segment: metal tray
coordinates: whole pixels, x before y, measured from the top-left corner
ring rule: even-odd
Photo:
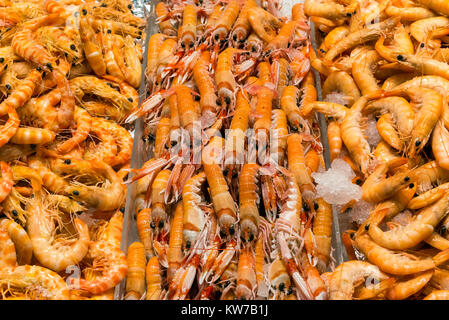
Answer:
[[[122,251],[126,253],[130,244],[135,241],[140,241],[137,231],[136,220],[135,203],[136,183],[130,183],[127,188],[126,204],[125,209],[121,246]],[[141,81],[141,85],[139,89],[139,106],[147,96],[145,73],[147,62],[147,58],[148,42],[151,36],[159,31],[154,10],[157,0],[152,0],[144,4],[144,11],[147,22],[146,37],[144,44],[144,51]],[[134,139],[131,162],[131,168],[139,168],[152,156],[145,147],[145,143],[142,139],[144,131],[144,119],[138,118],[135,123]],[[337,266],[347,259],[341,241],[339,214],[335,206],[333,206],[332,252],[331,255],[335,265]],[[322,114],[317,114],[317,117],[322,139],[326,169],[330,167],[330,157],[327,138],[327,124],[325,118]],[[119,300],[124,299],[126,278],[115,288],[114,297],[115,300]],[[318,96],[318,100],[322,100],[321,81],[319,73],[313,69]],[[316,29],[313,23],[311,23],[311,39],[313,48],[316,52],[317,46]],[[291,7],[292,3],[303,2],[302,0],[293,1],[285,0],[287,4]],[[131,178],[134,173],[130,173]]]

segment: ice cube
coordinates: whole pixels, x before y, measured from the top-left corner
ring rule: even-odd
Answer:
[[[379,134],[378,130],[377,129],[377,123],[374,117],[369,117],[366,123],[366,127],[364,131],[364,133],[369,144],[372,148],[377,146],[382,139]]]
[[[370,212],[374,209],[374,205],[370,203],[363,200],[360,200],[355,203],[352,207],[348,214],[349,214],[350,220],[357,223],[358,224],[362,224],[369,216]]]
[[[324,100],[324,101],[328,102],[335,103],[343,105],[347,105],[352,99],[344,94],[339,92],[332,92],[328,94],[327,94]]]
[[[339,159],[335,159],[332,163],[330,169],[324,172],[320,172],[312,173],[312,176],[316,183],[317,197],[321,197],[330,204],[342,205],[352,200],[359,200],[362,195],[362,190],[360,186],[352,183],[352,179],[355,175],[350,166],[343,160]]]

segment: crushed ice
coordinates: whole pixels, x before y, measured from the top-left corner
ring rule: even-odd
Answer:
[[[374,209],[374,205],[370,203],[363,200],[360,200],[355,203],[352,207],[348,214],[351,221],[355,222],[358,224],[362,224],[369,216],[370,212]]]
[[[380,142],[382,139],[377,129],[377,123],[375,118],[371,116],[367,119],[366,125],[366,129],[365,127],[364,133],[369,144],[372,148],[377,146]]]
[[[332,163],[330,169],[324,172],[320,172],[312,173],[312,176],[317,185],[317,197],[321,197],[330,204],[342,205],[352,200],[357,200],[361,199],[362,193],[361,187],[352,183],[352,180],[355,176],[355,174],[349,165],[344,160],[336,159]]]

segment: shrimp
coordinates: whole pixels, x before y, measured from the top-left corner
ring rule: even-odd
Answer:
[[[75,107],[74,119],[76,123],[76,130],[72,137],[59,145],[58,146],[55,151],[60,154],[64,154],[69,152],[79,145],[82,142],[86,139],[91,129],[92,125],[92,118],[87,111],[79,107]]]
[[[362,198],[366,201],[376,203],[389,198],[401,189],[410,184],[412,172],[411,171],[399,172],[389,178],[385,178],[387,172],[393,168],[400,166],[408,162],[403,158],[399,158],[379,165],[375,170],[365,181],[362,186]]]
[[[383,140],[396,150],[403,150],[403,143],[395,127],[393,117],[389,114],[385,114],[378,118],[376,125],[378,131]]]
[[[11,138],[9,142],[22,145],[25,144],[46,144],[54,140],[56,135],[54,132],[47,129],[36,128],[32,127],[20,127]]]
[[[35,288],[36,291],[39,291],[42,296],[54,300],[70,300],[70,291],[63,278],[59,274],[41,266],[29,265],[22,266],[18,266],[12,269],[2,269],[0,272],[0,282],[5,283],[10,286],[22,288],[25,290],[31,288]]]
[[[349,34],[349,28],[346,26],[340,26],[334,28],[327,34],[319,48],[319,54],[320,56],[324,54],[334,45],[339,41],[340,41],[344,38]]]
[[[259,166],[256,164],[244,164],[241,171],[239,179],[239,212],[241,236],[243,240],[250,242],[258,237],[259,226],[259,214],[257,206],[259,199],[257,192],[257,174],[259,170]]]
[[[410,26],[410,33],[418,42],[423,43],[432,49],[440,47],[441,41],[432,39],[432,32],[437,29],[441,28],[448,29],[449,27],[449,19],[442,16],[436,17],[431,17],[413,22]]]
[[[194,103],[190,88],[183,85],[177,85],[175,89],[176,93],[178,110],[179,112],[179,117],[181,126],[186,129],[192,138],[194,136],[193,132],[193,128],[196,121],[200,120],[200,108]]]
[[[371,160],[371,149],[361,130],[360,126],[361,116],[362,116],[361,112],[364,108],[368,100],[367,96],[363,96],[355,102],[353,106],[349,109],[340,126],[343,141],[351,156],[360,168],[363,173],[367,174],[369,165]]]
[[[201,201],[201,197],[199,193],[200,189],[206,178],[206,174],[202,172],[189,179],[183,187],[182,196],[184,216],[183,217],[183,237],[186,248],[190,248],[194,246],[197,240],[199,235],[203,229],[206,221],[205,215],[199,205]]]
[[[295,86],[287,86],[284,90],[281,98],[280,103],[281,108],[285,113],[290,124],[295,131],[299,131],[304,121],[302,117],[301,111],[297,105],[298,98],[299,100],[300,93],[299,89]]]
[[[418,6],[404,7],[399,7],[391,4],[386,7],[385,12],[388,16],[393,17],[399,16],[402,22],[412,22],[428,18],[435,16],[433,12],[427,8]]]
[[[236,0],[230,0],[224,10],[215,22],[214,27],[213,36],[216,41],[220,40],[222,41],[226,39],[234,23],[238,17],[242,5],[242,1]]]
[[[284,111],[280,109],[276,109],[272,111],[272,128],[271,139],[272,147],[277,145],[277,150],[273,150],[272,156],[273,160],[283,166],[285,155],[285,151],[287,147],[287,138],[288,134],[287,123],[287,119]]]
[[[352,65],[352,75],[357,85],[360,89],[362,95],[366,95],[379,89],[379,86],[375,77],[372,70],[374,69],[373,67],[382,59],[375,50],[366,50],[359,55],[355,60]]]
[[[444,62],[439,61],[435,59],[422,56],[416,57],[415,55],[401,54],[397,56],[397,60],[399,64],[404,65],[411,68],[424,75],[430,75],[439,76],[446,79],[449,79],[449,66]]]
[[[277,299],[287,295],[292,292],[290,276],[289,276],[285,265],[281,259],[278,256],[270,265],[268,272],[268,277],[270,281],[271,287],[275,290],[273,298]]]
[[[17,263],[20,265],[25,265],[30,264],[33,253],[33,248],[32,243],[28,235],[24,229],[19,224],[12,220],[8,219],[0,219],[0,229],[4,229],[8,234],[14,244],[15,250],[17,257]]]
[[[430,294],[426,296],[423,300],[449,300],[449,290],[435,290],[430,293]]]
[[[139,238],[144,246],[145,254],[149,260],[153,255],[152,246],[153,235],[152,237],[152,229],[150,225],[151,217],[151,208],[146,208],[141,210],[137,213],[136,222],[137,229]]]
[[[323,97],[327,97],[336,93],[341,94],[343,99],[347,102],[345,104],[350,108],[356,100],[357,101],[360,97],[360,92],[353,78],[347,73],[343,71],[337,71],[329,74],[324,82],[322,90],[323,90]]]
[[[159,300],[161,295],[162,287],[162,279],[161,279],[159,263],[158,258],[155,256],[150,259],[147,264],[145,276],[146,280],[147,291],[146,296],[146,300]]]
[[[272,90],[265,87],[261,87],[257,92],[257,101],[255,111],[256,115],[256,119],[254,123],[253,127],[256,132],[261,131],[269,132],[271,127],[271,119],[273,98],[273,94]]]
[[[170,232],[169,245],[167,255],[168,264],[167,277],[168,281],[172,280],[177,270],[181,265],[183,257],[182,251],[183,231],[183,220],[184,218],[183,205],[181,202],[177,204],[173,218],[170,225]]]
[[[236,295],[237,299],[247,300],[253,298],[255,288],[257,284],[255,268],[255,263],[254,254],[251,249],[245,248],[240,253],[238,261],[237,280]]]
[[[305,162],[304,153],[302,145],[302,139],[300,135],[295,133],[290,135],[287,139],[288,151],[288,167],[294,176],[299,187],[302,195],[307,202],[310,202],[314,195],[315,189],[310,175],[306,167]]]
[[[353,12],[346,8],[342,5],[335,2],[328,2],[321,0],[306,0],[304,3],[304,11],[307,16],[314,16],[326,18],[332,20],[336,20],[344,18],[353,14]]]
[[[414,259],[407,255],[395,252],[385,248],[377,244],[366,234],[356,237],[355,242],[356,246],[365,254],[370,262],[374,263],[383,271],[391,274],[400,275],[406,275],[426,271],[435,268],[435,263],[433,259]]]
[[[194,48],[195,43],[197,23],[197,16],[196,7],[193,5],[187,5],[184,7],[182,24],[178,30],[178,37],[181,42],[181,47],[185,50]]]
[[[222,232],[226,235],[234,235],[235,231],[235,225],[237,218],[237,214],[234,201],[229,191],[229,188],[223,175],[223,173],[215,159],[211,159],[207,156],[210,155],[209,149],[204,149],[202,156],[202,162],[209,186],[215,212],[217,213],[219,225]],[[220,145],[224,145],[223,141]]]
[[[164,34],[158,33],[154,33],[150,38],[148,43],[147,64],[146,75],[152,89],[154,85],[156,80],[156,72],[159,61],[158,57],[160,49],[166,37]]]
[[[210,55],[210,51],[204,51],[198,60],[193,69],[193,75],[194,79],[199,91],[200,95],[200,102],[202,118],[208,122],[215,118],[215,114],[217,110],[217,97],[215,93],[215,89],[214,82],[209,73]]]
[[[10,193],[12,191],[14,183],[13,178],[13,172],[9,165],[5,162],[4,161],[0,161],[1,180],[0,181],[1,185],[0,198],[0,202],[3,202]]]
[[[321,272],[325,271],[329,260],[331,249],[332,220],[332,206],[323,199],[322,198],[318,198],[315,203],[316,203],[315,215],[312,226],[313,234],[313,244],[312,255],[317,261],[316,268]]]
[[[446,192],[439,200],[430,206],[419,211],[417,215],[410,223],[405,226],[401,226],[389,231],[382,231],[377,225],[377,224],[370,223],[368,233],[375,242],[385,248],[396,250],[402,250],[413,247],[430,236],[434,230],[435,226],[445,217],[449,204],[449,196]],[[376,220],[380,221],[385,212],[377,211],[373,215]]]
[[[171,172],[170,170],[161,170],[156,176],[151,187],[151,201],[152,205],[151,212],[151,216],[152,224],[156,226],[157,228],[162,229],[164,225],[167,221],[168,215],[166,211],[166,206],[164,198],[164,191],[166,190],[169,179]]]
[[[128,249],[128,255],[127,260],[128,268],[126,276],[126,289],[125,300],[139,300],[143,295],[145,291],[145,277],[146,263],[144,250],[144,245],[140,242],[133,242]]]
[[[42,203],[43,199],[37,198],[33,199],[27,209],[28,218],[27,221],[27,231],[33,246],[33,252],[38,261],[44,266],[58,272],[64,270],[67,266],[74,265],[80,262],[87,253],[90,239],[87,225],[81,220],[76,218],[73,222],[78,234],[78,239],[71,243],[64,245],[55,241],[55,237],[54,233],[55,227],[54,217],[52,217],[52,212]]]
[[[328,135],[328,141],[331,161],[339,157],[342,149],[342,143],[341,132],[340,127],[337,121],[331,121],[328,125],[327,131]]]
[[[385,280],[389,277],[382,272],[381,272],[378,267],[367,262],[363,261],[352,260],[352,261],[343,262],[331,273],[329,280],[329,300],[351,300],[353,295],[355,286],[366,278],[370,278],[379,281]]]
[[[316,101],[312,103],[311,102],[310,108],[309,106],[310,111],[316,111],[324,114],[325,115],[335,118],[340,125],[340,127],[342,123],[346,116],[352,108],[350,109],[341,104],[323,101]],[[361,99],[357,100],[358,101]]]
[[[158,2],[155,8],[155,12],[157,17],[157,21],[159,28],[163,34],[170,36],[175,36],[176,34],[176,30],[172,23],[171,19],[167,19],[168,16],[169,18],[170,13],[168,10],[167,6],[164,2],[160,1],[162,2]]]
[[[396,24],[399,18],[390,18],[381,22],[362,29],[348,34],[344,39],[337,43],[331,48],[327,52],[324,57],[324,64],[330,66],[335,58],[345,51],[354,47],[358,45],[362,45],[366,42],[376,40],[380,37],[382,32],[392,29]]]
[[[93,260],[94,267],[98,264],[99,268],[102,272],[101,276],[99,276],[92,280],[82,279],[71,279],[71,285],[77,285],[81,290],[85,290],[93,294],[99,294],[108,290],[114,287],[125,277],[127,270],[127,260],[125,255],[120,249],[120,241],[122,233],[123,215],[120,211],[116,211],[97,240],[89,245],[88,257]]]
[[[257,6],[256,1],[252,0],[245,0],[238,16],[234,24],[231,32],[232,38],[235,43],[239,42],[243,42],[247,38],[251,31],[251,25],[248,18],[248,13],[249,9]]]
[[[259,7],[253,7],[248,10],[248,19],[254,32],[258,35],[257,36],[267,43],[271,42],[275,38],[277,30],[281,28],[283,24],[280,20],[268,12],[263,9]]]
[[[15,267],[17,263],[17,260],[15,246],[8,234],[4,229],[0,229],[0,241],[1,239],[0,247],[0,251],[2,255],[0,261],[0,265],[2,268],[7,270]]]
[[[225,100],[226,104],[230,104],[236,90],[237,86],[232,70],[233,64],[234,66],[233,60],[235,55],[241,51],[234,48],[227,48],[218,55],[218,59],[216,68],[215,73],[215,82],[217,87],[218,93],[219,98]]]

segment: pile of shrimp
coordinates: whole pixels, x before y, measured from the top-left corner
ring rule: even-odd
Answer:
[[[350,165],[356,176],[352,182],[361,186],[361,200],[367,208],[366,217],[343,232],[342,240],[349,259],[327,275],[329,299],[449,299],[449,269],[447,263],[449,256],[449,165],[449,65],[447,60],[449,56],[449,2],[444,0],[361,0],[339,1],[305,0],[305,12],[315,24],[323,39],[316,54],[311,54],[311,64],[323,77],[323,101],[313,102],[310,109],[323,113],[328,119],[328,140],[331,159],[342,159]],[[370,121],[377,130],[374,135],[366,130]],[[356,199],[344,206],[342,212],[358,203]],[[376,134],[378,141],[372,142]]]
[[[315,186],[310,174],[324,167],[318,124],[314,114],[309,108],[317,95],[308,57],[311,49],[308,23],[300,3],[292,7],[291,18],[281,17],[279,4],[272,0],[261,6],[252,0],[206,1],[160,1],[155,8],[160,31],[149,38],[146,74],[149,96],[127,121],[133,121],[139,117],[144,118],[146,147],[154,156],[135,172],[130,181],[136,183],[136,219],[140,242],[133,242],[128,249],[128,272],[126,282],[125,299],[327,299],[327,290],[321,275],[331,263],[332,207],[322,199],[315,197]]]
[[[142,52],[140,41],[143,37],[144,20],[132,15],[133,3],[127,0],[84,1],[78,0],[23,1],[1,1],[0,20],[0,206],[0,299],[112,299],[114,287],[125,277],[127,266],[126,255],[120,250],[125,194],[124,178],[128,175],[133,139],[123,120],[138,107],[138,95],[136,88],[140,85]]]

